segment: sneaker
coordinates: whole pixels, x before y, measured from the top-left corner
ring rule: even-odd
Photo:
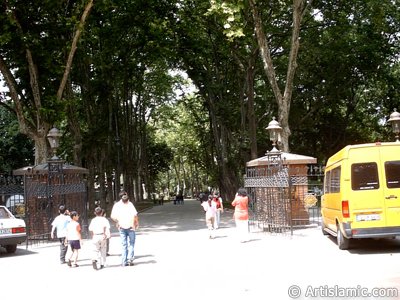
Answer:
[[[93,269],[97,270],[98,269],[97,266],[97,262],[98,261],[94,260],[92,262]]]
[[[134,266],[134,261],[132,260],[129,261],[129,266]]]

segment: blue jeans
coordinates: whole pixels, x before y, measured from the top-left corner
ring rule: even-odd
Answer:
[[[60,239],[59,237],[60,247],[60,261],[61,263],[65,263],[66,259],[65,259],[68,248],[68,244],[65,244],[66,237],[65,239],[65,237],[61,237]]]
[[[120,228],[119,231],[122,244],[122,265],[124,265],[128,264],[129,260],[133,260],[134,256],[134,251],[135,239],[136,235],[134,230],[132,229],[126,229]]]

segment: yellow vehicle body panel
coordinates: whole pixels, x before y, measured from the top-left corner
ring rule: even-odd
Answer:
[[[386,237],[400,235],[400,143],[384,143],[351,145],[347,146],[329,158],[325,170],[324,194],[321,203],[322,225],[329,232],[335,234],[338,230],[342,230],[343,235],[348,238]],[[344,204],[346,212],[341,208]],[[347,207],[349,213],[346,215]]]

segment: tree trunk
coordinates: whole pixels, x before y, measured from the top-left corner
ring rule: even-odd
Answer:
[[[254,0],[248,0],[251,8],[252,12],[257,40],[260,48],[260,52],[264,67],[264,70],[271,86],[276,101],[278,105],[278,120],[283,130],[281,140],[283,151],[289,152],[289,138],[291,133],[290,131],[289,120],[290,106],[292,95],[294,77],[297,66],[297,58],[299,46],[299,38],[301,21],[305,11],[305,4],[308,0],[293,0],[293,23],[290,52],[286,78],[285,90],[284,90],[283,96],[279,87],[275,70],[271,56],[269,45],[264,31],[262,21],[257,7]],[[312,0],[310,0],[307,5],[311,5]]]
[[[255,60],[253,55],[249,58],[248,65],[246,74],[247,96],[247,115],[249,126],[249,130],[248,128],[249,133],[250,147],[250,157],[252,160],[258,158],[257,143],[257,125],[255,113],[254,108],[254,88],[255,66]]]
[[[35,145],[35,165],[42,164],[47,162],[49,157],[48,156],[47,138],[42,135],[35,135],[33,138]]]
[[[68,123],[68,127],[74,142],[73,147],[73,164],[76,166],[82,166],[82,135],[76,109],[72,87],[68,85],[66,93],[66,99],[68,99],[66,108],[67,112]]]
[[[3,75],[6,83],[10,91],[10,95],[15,105],[9,109],[16,113],[19,124],[20,132],[26,135],[34,141],[35,145],[35,165],[45,163],[48,159],[47,155],[48,151],[46,136],[48,131],[52,125],[45,121],[42,112],[41,91],[38,73],[38,68],[36,64],[28,42],[24,45],[24,49],[26,56],[29,73],[30,85],[32,96],[33,107],[24,106],[24,103],[29,103],[29,101],[21,101],[28,93],[18,93],[17,81],[3,57],[0,56],[0,71]],[[86,6],[75,34],[71,45],[71,49],[66,63],[66,67],[57,93],[57,99],[61,100],[69,75],[77,45],[87,17],[93,5],[93,0],[89,0]],[[16,33],[25,36],[24,28],[21,25],[15,12],[10,8],[9,13],[18,29]],[[35,120],[28,119],[27,116],[34,115]],[[44,83],[42,87],[47,87]],[[24,37],[22,40],[26,40]]]

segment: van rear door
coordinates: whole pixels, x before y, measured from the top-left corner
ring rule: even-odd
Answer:
[[[359,147],[361,148],[350,149],[349,157],[351,157],[351,184],[349,192],[350,208],[351,216],[353,223],[353,228],[365,228],[382,227],[386,226],[386,216],[384,196],[382,187],[383,183],[381,178],[380,171],[381,167],[379,161],[380,152],[379,151],[380,147]]]
[[[400,226],[400,144],[393,144],[391,145],[385,145],[382,147],[380,147],[380,156],[382,168],[381,168],[383,175],[384,182],[382,182],[382,186],[384,193],[384,198],[386,210],[386,226]]]

